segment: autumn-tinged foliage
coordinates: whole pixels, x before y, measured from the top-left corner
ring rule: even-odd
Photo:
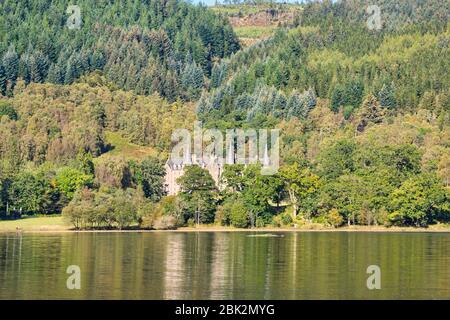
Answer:
[[[20,88],[23,83],[19,82],[14,98],[4,100],[2,109],[6,116],[2,116],[0,131],[5,139],[0,140],[0,148],[3,162],[15,161],[24,163],[28,161],[38,164],[48,161],[59,163],[65,163],[81,152],[98,156],[110,149],[105,138],[105,131],[118,132],[129,141],[141,145],[153,147],[162,151],[169,148],[172,129],[180,127],[185,127],[192,122],[194,117],[188,106],[177,103],[170,104],[156,95],[145,97],[117,89],[101,77],[93,75],[74,85],[66,86],[43,84],[34,84]]]
[[[125,228],[136,227],[162,229],[215,223],[237,227],[296,226],[317,223],[330,227],[347,225],[426,226],[450,221],[450,148],[449,11],[442,9],[439,1],[373,1],[382,7],[383,25],[380,31],[369,30],[366,25],[365,1],[317,1],[303,5],[291,28],[278,28],[270,38],[237,52],[239,46],[228,23],[201,6],[193,6],[180,1],[153,1],[123,1],[124,7],[99,1],[85,18],[81,32],[65,30],[61,23],[64,1],[57,5],[44,1],[21,3],[6,1],[1,4],[0,25],[23,16],[24,23],[0,36],[0,215],[10,218],[25,214],[61,212],[77,228]],[[219,186],[215,183],[208,171],[198,166],[188,166],[178,181],[181,187],[180,195],[166,197],[163,165],[171,148],[171,135],[174,129],[191,128],[196,119],[203,120],[205,128],[277,128],[281,130],[280,154],[281,165],[277,174],[269,176],[261,174],[260,165],[225,165]],[[79,1],[83,10],[91,5],[85,1]]]

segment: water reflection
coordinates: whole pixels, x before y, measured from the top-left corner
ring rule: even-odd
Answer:
[[[284,237],[249,237],[249,233],[81,233],[59,234],[0,234],[0,298],[25,299],[248,299],[417,299],[450,299],[450,236],[446,234],[342,233],[283,233]],[[367,290],[367,265],[380,265],[382,274],[382,290]],[[67,290],[66,285],[67,276],[66,270],[69,265],[78,265],[82,269],[81,290]]]
[[[169,238],[166,245],[165,271],[164,274],[164,299],[184,299],[184,294],[182,289],[185,285],[187,275],[184,268],[185,262],[185,242],[182,234],[175,234],[174,236]]]

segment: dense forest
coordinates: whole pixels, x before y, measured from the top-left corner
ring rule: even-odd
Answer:
[[[105,0],[97,1],[81,0],[76,3],[78,9],[70,9],[71,2],[66,0],[58,1],[36,0],[18,2],[7,0],[0,3],[0,25],[2,29],[0,36],[0,55],[3,59],[4,69],[0,70],[0,82],[2,94],[11,95],[17,79],[21,78],[27,83],[34,82],[41,83],[70,84],[84,74],[100,69],[111,82],[126,90],[134,90],[137,94],[148,95],[156,92],[171,101],[181,98],[185,100],[195,99],[204,85],[204,77],[209,76],[214,61],[236,52],[239,48],[239,43],[228,22],[214,14],[204,6],[193,6],[181,1],[173,0],[163,1],[155,0],[139,1],[125,0],[115,1]]]
[[[438,0],[372,1],[381,7],[382,27],[379,31],[368,28],[365,0],[303,3],[291,26],[280,26],[273,35],[243,50],[224,15],[200,5],[196,6],[180,1],[79,1],[82,19],[81,29],[67,29],[67,1],[28,0],[19,2],[5,1],[1,3],[0,69],[0,217],[9,218],[24,214],[62,213],[77,228],[124,228],[138,224],[142,227],[160,229],[203,223],[240,227],[287,226],[397,225],[418,226],[448,222],[450,218],[450,52],[449,9]],[[191,128],[196,118],[211,128],[277,128],[281,130],[281,167],[277,174],[270,176],[261,175],[258,165],[227,165],[221,178],[223,188],[218,188],[208,171],[191,165],[179,180],[181,191],[177,196],[167,196],[164,189],[165,161],[171,148],[171,134],[174,129]]]
[[[449,103],[448,70],[450,66],[448,51],[448,10],[441,10],[440,2],[417,2],[417,8],[411,5],[412,1],[404,1],[403,5],[390,9],[392,1],[382,2],[383,9],[404,12],[391,19],[388,13],[382,22],[387,26],[378,32],[367,29],[364,2],[350,1],[335,3],[316,3],[306,6],[296,22],[299,27],[287,30],[279,30],[275,36],[235,55],[229,59],[224,59],[213,67],[211,79],[211,90],[202,97],[199,106],[200,117],[206,120],[214,117],[220,119],[235,112],[242,114],[247,120],[259,113],[271,113],[278,118],[305,117],[315,103],[314,95],[330,100],[330,106],[336,113],[342,106],[346,119],[360,106],[365,95],[372,92],[384,108],[394,111],[411,111],[419,107],[438,109]],[[405,14],[411,11],[415,12],[413,21]]]

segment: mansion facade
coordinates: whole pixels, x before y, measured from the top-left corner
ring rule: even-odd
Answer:
[[[195,154],[185,154],[182,163],[176,163],[169,158],[165,165],[165,172],[166,170],[165,181],[166,191],[168,195],[175,195],[182,191],[176,180],[180,177],[183,176],[185,167],[191,165],[197,165],[204,169],[208,170],[218,187],[220,188],[220,182],[223,171],[226,164],[237,164],[236,155],[233,151],[233,149],[231,145],[225,161],[221,158],[215,157],[208,158],[206,162],[202,157],[199,157]],[[268,156],[267,145],[266,147],[264,155],[260,162],[265,166],[269,166],[270,161]],[[246,164],[255,163],[260,160],[255,158],[253,162],[247,161]]]

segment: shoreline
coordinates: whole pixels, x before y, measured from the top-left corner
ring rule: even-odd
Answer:
[[[159,230],[141,229],[136,225],[126,229],[121,229],[77,230],[65,223],[61,216],[48,216],[46,217],[35,217],[16,220],[0,220],[0,234],[10,234],[14,233],[18,234],[31,233],[41,234],[60,233],[183,233],[206,232],[214,233],[233,232],[258,233],[258,234],[271,233],[304,232],[338,232],[381,233],[450,233],[450,225],[446,224],[441,224],[431,225],[427,228],[405,227],[394,226],[390,227],[382,226],[344,226],[337,228],[327,227],[317,224],[313,224],[294,227],[269,227],[249,229],[244,229],[227,226],[207,225],[202,225],[198,227],[181,227],[177,229],[163,230]]]
[[[356,233],[450,233],[450,227],[421,228],[407,227],[386,227],[362,226],[335,228],[296,228],[292,227],[276,228],[272,227],[252,229],[245,229],[229,227],[202,227],[198,228],[190,227],[182,227],[177,229],[169,230],[130,229],[92,230],[76,230],[69,227],[62,226],[59,228],[47,228],[44,226],[34,228],[17,230],[11,229],[0,230],[0,234],[36,234],[89,233],[193,233],[197,232],[206,233],[230,233],[234,232],[257,233],[290,233],[299,232],[303,233],[316,232],[320,232],[333,233],[337,232]]]

